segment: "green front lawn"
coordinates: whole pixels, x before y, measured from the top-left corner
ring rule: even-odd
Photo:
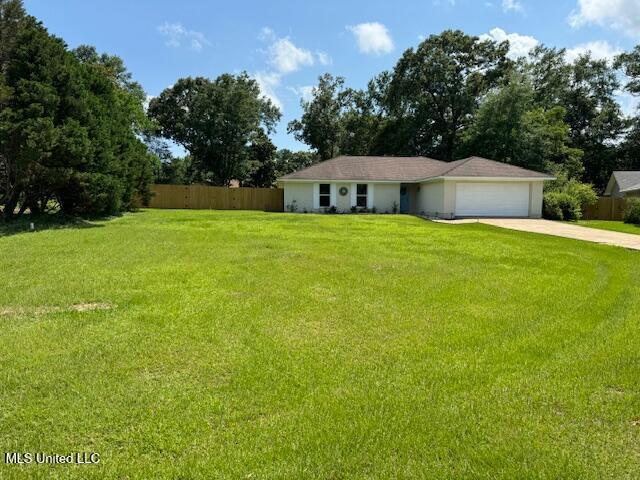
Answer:
[[[498,229],[483,224],[443,225],[407,216],[346,216],[195,211],[145,211],[113,220],[29,233],[10,232],[0,239],[0,443],[4,452],[100,452],[99,466],[0,465],[1,478],[390,478],[593,478],[635,478],[640,470],[640,252],[559,238]]]
[[[592,220],[581,220],[575,223],[587,227],[599,229],[608,230],[626,233],[640,234],[640,225],[628,224],[621,221],[614,221]]]

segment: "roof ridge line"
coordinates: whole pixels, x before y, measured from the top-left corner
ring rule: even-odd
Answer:
[[[426,156],[427,155],[419,155],[415,157],[412,158],[419,158],[425,160],[434,161],[439,163],[448,164],[446,163],[448,162],[441,160]]]
[[[449,163],[460,162],[455,165],[454,165],[442,172],[439,176],[443,176],[446,175],[461,166],[465,164],[474,158],[475,157],[467,157],[467,158],[451,162]]]

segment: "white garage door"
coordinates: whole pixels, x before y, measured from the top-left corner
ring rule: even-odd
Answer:
[[[503,183],[457,183],[456,188],[456,205],[455,212],[456,216],[471,217],[475,216],[516,217],[529,217],[529,183]]]

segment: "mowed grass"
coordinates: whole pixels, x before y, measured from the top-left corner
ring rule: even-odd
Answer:
[[[619,221],[588,220],[581,220],[576,223],[578,224],[587,227],[599,229],[615,231],[625,233],[640,234],[640,225],[630,224]]]
[[[345,478],[471,478],[475,479],[636,478],[640,476],[640,252],[547,236],[510,231],[479,224],[443,225],[407,216],[347,216],[195,211],[145,211],[83,227],[6,235],[0,239],[0,443],[4,452],[100,452],[100,465],[0,465],[1,478]]]

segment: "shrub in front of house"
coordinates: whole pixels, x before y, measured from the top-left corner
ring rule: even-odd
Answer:
[[[293,213],[297,212],[298,208],[296,199],[295,201],[294,199],[290,204],[286,205],[286,208],[288,212]]]
[[[595,204],[598,200],[597,194],[592,185],[579,182],[575,180],[569,180],[563,187],[561,191],[568,194],[576,199],[582,211],[586,207]]]
[[[568,179],[566,172],[559,171],[554,173],[558,179],[547,183],[545,189],[543,207],[543,216],[548,219],[555,220],[563,220],[568,221],[581,219],[583,210],[587,207],[596,203],[598,198],[596,192],[591,184],[582,183],[575,179]]]
[[[580,200],[576,197],[567,192],[557,191],[552,191],[544,194],[543,211],[544,218],[552,220],[579,220],[582,216]]]
[[[627,204],[624,215],[624,222],[632,224],[640,225],[640,198],[627,198]]]

